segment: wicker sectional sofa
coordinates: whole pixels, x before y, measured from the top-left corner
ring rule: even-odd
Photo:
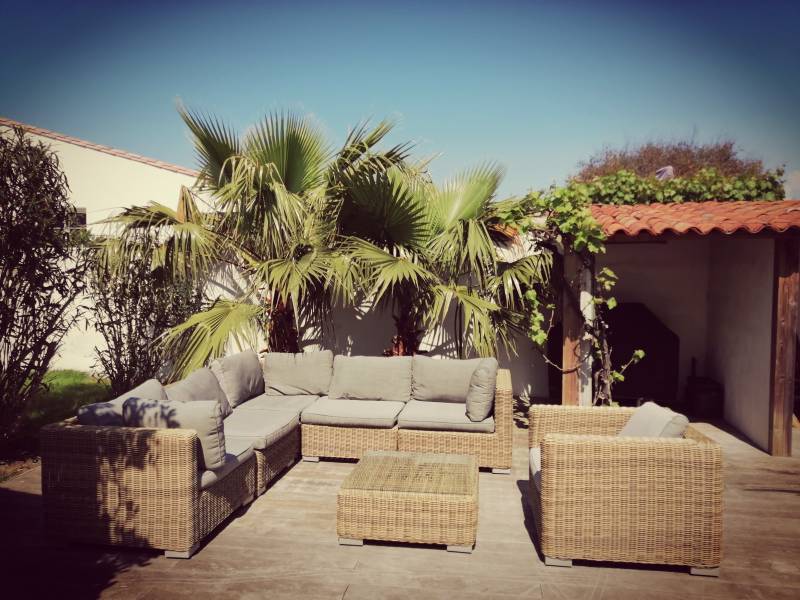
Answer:
[[[492,359],[453,361],[428,358],[335,357],[328,351],[300,354],[268,353],[261,360],[251,350],[218,360],[166,388],[153,379],[109,402],[82,407],[76,418],[44,427],[41,433],[43,506],[47,530],[52,534],[83,542],[163,549],[168,557],[189,558],[208,535],[239,508],[265,492],[271,481],[301,457],[359,458],[367,450],[402,450],[476,455],[480,466],[507,472],[511,465],[512,400],[509,374]],[[429,374],[414,381],[414,361],[425,361],[416,372]]]

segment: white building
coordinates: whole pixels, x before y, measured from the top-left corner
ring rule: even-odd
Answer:
[[[66,175],[70,189],[70,198],[78,210],[85,211],[88,227],[97,229],[99,222],[118,212],[123,208],[155,201],[171,206],[176,204],[181,186],[191,187],[196,179],[197,171],[104,146],[9,119],[0,117],[0,128],[17,126],[23,128],[32,139],[48,144],[58,156],[61,168]],[[67,335],[60,351],[53,364],[53,368],[64,368],[90,371],[94,362],[94,348],[103,343],[102,337],[91,329],[86,329],[83,324]]]

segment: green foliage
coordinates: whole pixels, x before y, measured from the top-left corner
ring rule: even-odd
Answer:
[[[67,331],[79,318],[78,298],[83,290],[86,265],[82,251],[83,236],[73,231],[75,211],[68,198],[69,188],[56,156],[45,144],[31,141],[20,129],[2,129],[0,133],[0,271],[0,446],[14,436],[26,406],[40,386],[50,363]]]
[[[598,177],[586,183],[572,182],[566,187],[574,189],[576,193],[586,194],[590,203],[609,204],[639,204],[695,202],[711,200],[723,201],[770,200],[780,200],[784,198],[784,170],[780,168],[759,174],[750,174],[725,176],[711,168],[704,168],[691,176],[660,180],[653,177],[641,177],[630,171],[622,170],[613,174]]]
[[[36,433],[40,427],[46,424],[56,422],[74,416],[80,406],[97,402],[104,402],[113,396],[107,380],[96,378],[85,372],[73,370],[50,370],[43,378],[42,387],[32,399],[26,410],[24,420],[27,428]]]
[[[174,248],[174,239],[160,240],[151,228],[131,231],[123,238],[110,238],[97,241],[88,289],[92,302],[89,307],[90,323],[104,338],[104,347],[94,349],[100,372],[110,383],[113,393],[118,396],[155,375],[164,378],[165,365],[173,359],[157,341],[166,331],[182,322],[201,307],[203,300],[202,285],[186,279],[173,280],[166,276],[166,256],[179,251]]]
[[[726,176],[757,176],[765,173],[762,161],[755,159],[741,157],[735,143],[729,140],[723,140],[705,144],[698,143],[692,140],[681,141],[660,141],[648,142],[638,146],[616,149],[606,148],[579,165],[580,169],[575,178],[582,181],[591,181],[599,177],[611,175],[623,170],[632,172],[641,177],[651,177],[662,167],[671,166],[674,170],[675,175],[682,177],[692,177],[701,170],[711,168]]]

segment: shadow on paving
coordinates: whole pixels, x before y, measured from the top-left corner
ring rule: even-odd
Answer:
[[[44,533],[40,495],[0,488],[0,562],[3,574],[3,596],[7,598],[51,596],[74,598],[99,598],[104,590],[113,590],[119,575],[132,567],[148,565],[156,553],[142,550],[124,551],[102,547],[74,544],[46,537]]]

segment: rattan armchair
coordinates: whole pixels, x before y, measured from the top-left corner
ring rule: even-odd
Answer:
[[[180,429],[160,429],[78,425],[74,419],[44,427],[41,433],[42,484],[45,525],[49,534],[83,542],[162,549],[171,558],[189,558],[203,539],[236,510],[253,499],[256,491],[256,457],[252,456],[217,482],[204,489],[200,488],[198,465],[199,442],[195,431]]]
[[[629,408],[583,407],[536,405],[529,410],[529,447],[540,449],[540,464],[531,468],[530,501],[535,521],[535,529],[546,564],[569,567],[574,559],[689,566],[694,575],[717,575],[721,559],[722,510],[723,478],[720,446],[689,425],[684,438],[640,438],[616,437],[634,410]]]

